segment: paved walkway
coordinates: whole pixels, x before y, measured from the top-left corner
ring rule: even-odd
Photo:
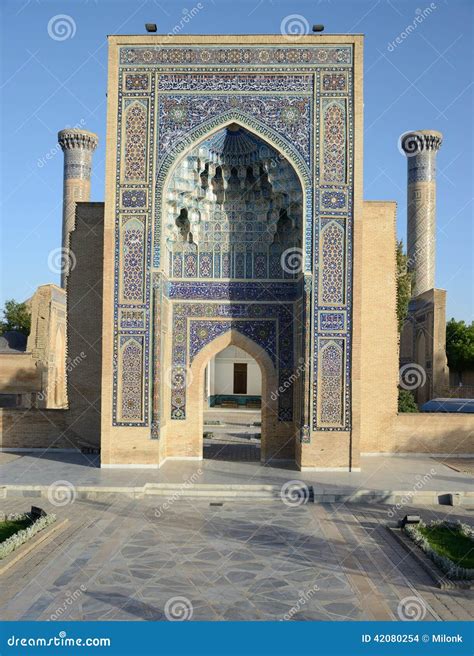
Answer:
[[[65,480],[76,486],[96,485],[101,486],[142,486],[146,483],[182,483],[188,479],[198,483],[225,484],[264,484],[281,485],[287,481],[296,479],[314,487],[316,492],[349,491],[368,489],[379,491],[399,490],[408,491],[415,489],[444,492],[457,491],[469,491],[473,489],[473,480],[470,474],[456,471],[437,460],[426,457],[361,457],[361,472],[299,472],[294,465],[277,463],[273,466],[264,466],[257,461],[236,462],[219,459],[208,459],[201,461],[168,461],[159,469],[99,469],[99,457],[74,453],[55,453],[51,450],[43,453],[26,453],[22,454],[0,453],[0,485],[47,485],[59,480]]]
[[[140,501],[112,497],[100,501],[76,502],[56,509],[45,502],[43,507],[71,520],[69,527],[46,546],[29,555],[3,582],[0,610],[3,620],[162,620],[179,617],[197,620],[396,620],[414,612],[417,619],[462,620],[473,619],[473,591],[458,590],[448,592],[434,588],[429,578],[386,530],[387,507],[301,505],[292,507],[279,503],[226,502],[218,507],[203,501],[178,500]],[[426,518],[444,517],[446,512],[460,517],[459,509],[435,507],[421,510]],[[25,510],[25,499],[9,499],[9,511]]]

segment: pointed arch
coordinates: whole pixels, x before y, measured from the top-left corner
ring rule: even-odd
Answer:
[[[274,129],[252,116],[240,110],[228,110],[206,121],[192,129],[174,145],[173,149],[167,152],[158,164],[158,172],[157,176],[166,187],[170,173],[174,167],[188,151],[197,146],[215,133],[231,124],[236,123],[269,144],[277,151],[283,153],[297,173],[303,188],[311,184],[311,179],[309,167],[294,145]]]
[[[261,370],[262,380],[261,452],[262,461],[267,459],[269,437],[275,429],[278,413],[278,399],[272,392],[278,388],[277,372],[270,357],[260,345],[234,328],[231,328],[224,333],[218,336],[202,348],[193,360],[190,369],[188,394],[190,398],[199,398],[198,406],[193,409],[197,412],[197,417],[201,454],[203,449],[203,405],[202,400],[204,396],[204,371],[210,360],[227,347],[232,345],[240,348],[256,361]]]
[[[153,235],[153,268],[159,268],[161,261],[163,223],[165,212],[164,201],[173,172],[187,153],[217,132],[233,123],[236,123],[283,155],[294,171],[299,181],[302,191],[303,198],[302,207],[302,233],[305,244],[304,249],[305,270],[310,271],[312,267],[312,197],[310,192],[312,184],[310,170],[303,157],[287,139],[266,124],[240,110],[235,109],[226,111],[194,128],[175,144],[173,148],[164,154],[163,158],[159,161],[157,170],[155,213]]]

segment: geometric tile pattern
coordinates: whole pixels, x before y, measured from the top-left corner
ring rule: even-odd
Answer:
[[[294,375],[295,352],[314,365],[301,378],[305,408],[301,423],[315,430],[350,430],[350,372],[352,277],[353,93],[353,46],[294,45],[290,47],[248,46],[119,46],[115,267],[114,424],[143,426],[160,425],[157,379],[160,364],[153,361],[156,318],[158,307],[152,303],[152,275],[159,271],[172,277],[169,282],[163,277],[163,292],[174,306],[180,302],[177,285],[187,284],[185,298],[197,311],[193,321],[220,321],[221,328],[240,320],[242,331],[248,331],[254,307],[268,309],[258,320],[273,323],[278,319],[271,309],[278,301],[270,286],[279,266],[277,257],[244,247],[231,252],[219,244],[233,241],[230,236],[218,237],[218,220],[200,235],[201,244],[212,244],[212,248],[198,248],[188,227],[197,218],[182,212],[175,227],[189,238],[170,260],[161,247],[168,218],[163,212],[168,191],[165,184],[177,164],[203,141],[222,138],[217,134],[232,122],[268,147],[267,152],[298,174],[305,202],[301,204],[300,241],[306,283],[303,291],[301,276],[284,280],[298,304],[306,326],[277,332],[278,380]],[[134,410],[139,420],[124,421],[118,406],[124,387],[122,338],[140,337],[142,350],[131,370],[141,370],[140,410]],[[229,308],[245,307],[243,316],[207,316],[213,305],[202,298],[203,293],[218,294]],[[223,171],[223,185],[251,180],[248,162],[235,161],[235,170]],[[322,336],[342,346],[328,350],[323,364],[317,354]],[[292,399],[279,398],[279,418],[293,417]],[[190,357],[191,349],[188,334],[176,353]],[[268,286],[261,296],[255,297],[256,281]],[[317,385],[320,365],[326,380]],[[239,286],[238,299],[231,295],[236,282]],[[248,216],[250,231],[255,231],[256,223]],[[290,300],[292,324],[297,315]],[[207,175],[201,168],[197,185]],[[196,331],[192,349],[199,348]],[[143,231],[130,221],[142,221]],[[238,242],[243,246],[244,223]],[[338,363],[331,370],[329,355]],[[276,223],[285,221],[283,211]],[[274,170],[265,172],[269,181]],[[130,368],[131,351],[126,353]]]
[[[332,425],[341,423],[343,412],[343,401],[340,380],[344,370],[343,363],[344,359],[343,346],[343,340],[320,340],[320,348],[319,352],[320,366],[319,382],[320,388],[320,401],[321,407],[320,420],[322,424],[327,424]]]
[[[145,101],[134,101],[129,104],[125,111],[125,179],[130,180],[139,180],[144,179],[146,174],[147,152],[147,106]]]

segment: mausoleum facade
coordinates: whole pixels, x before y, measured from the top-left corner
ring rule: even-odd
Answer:
[[[138,464],[172,457],[202,458],[203,371],[209,359],[229,344],[237,345],[258,361],[262,370],[262,459],[296,459],[301,466],[318,466],[310,452],[324,453],[326,441],[340,444],[340,454],[330,466],[353,465],[352,443],[359,424],[353,412],[353,373],[358,367],[354,294],[354,244],[361,213],[362,45],[360,36],[290,38],[268,36],[182,37],[164,45],[158,37],[111,37],[109,65],[105,258],[102,427],[102,455],[111,465],[135,452]]]

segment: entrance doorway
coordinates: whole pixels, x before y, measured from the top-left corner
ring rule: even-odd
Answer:
[[[261,461],[261,426],[262,376],[260,367],[254,358],[238,346],[229,345],[210,359],[204,373],[204,406],[203,453],[205,459],[233,461]]]

